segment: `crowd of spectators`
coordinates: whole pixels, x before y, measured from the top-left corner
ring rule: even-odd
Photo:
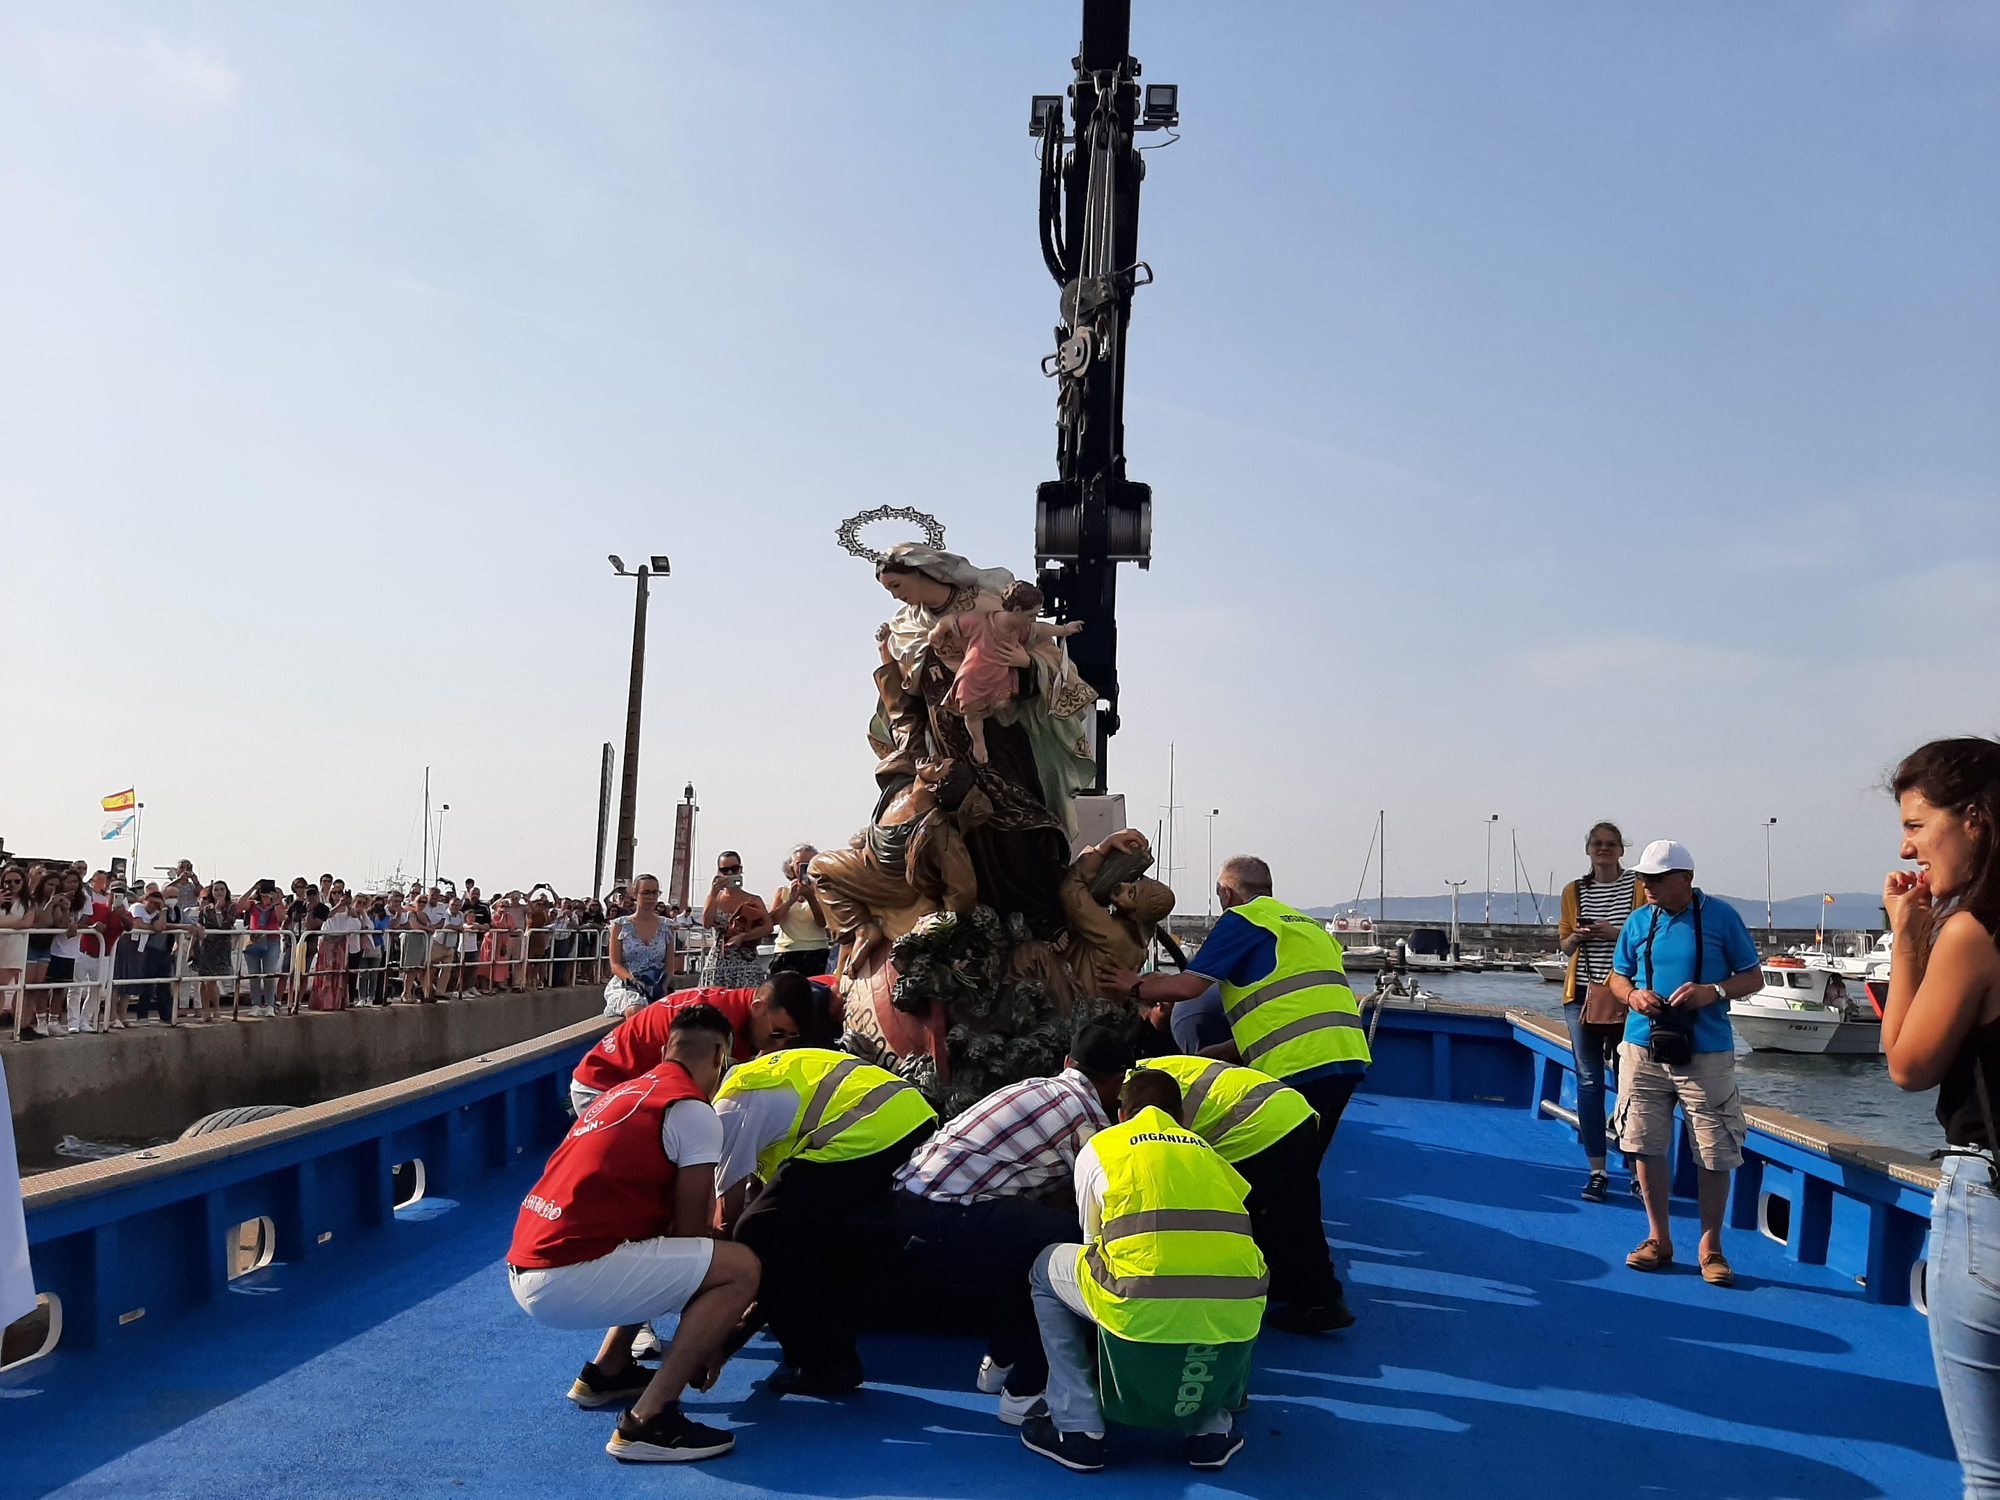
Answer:
[[[129,885],[85,864],[9,864],[0,869],[0,1021],[24,1042],[60,1032],[92,1032],[136,1025],[259,1020],[300,1012],[444,1002],[506,991],[603,982],[610,977],[604,928],[630,907],[616,890],[608,901],[562,895],[546,884],[485,895],[475,879],[353,889],[333,874],[294,878],[287,887],[263,878],[238,895],[225,880],[203,880],[185,859],[164,881]]]
[[[240,895],[224,880],[203,880],[185,859],[162,881],[130,884],[83,861],[0,864],[0,1022],[19,1040],[139,1025],[259,1020],[308,1011],[435,1003],[542,987],[631,982],[650,999],[675,975],[699,969],[714,984],[719,960],[731,979],[770,967],[817,974],[827,967],[829,934],[803,871],[814,850],[801,844],[783,862],[787,883],[768,906],[742,890],[741,857],[726,851],[704,907],[665,903],[652,876],[613,887],[604,899],[563,896],[547,883],[485,895],[475,878],[361,887],[330,874],[253,882]],[[621,954],[645,955],[637,981]],[[759,955],[759,946],[775,938],[776,958]]]

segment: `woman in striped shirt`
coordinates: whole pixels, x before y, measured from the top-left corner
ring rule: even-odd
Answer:
[[[1622,1020],[1585,1018],[1586,991],[1608,981],[1617,936],[1630,912],[1647,900],[1644,886],[1635,873],[1622,869],[1623,835],[1614,823],[1599,822],[1590,829],[1585,844],[1592,868],[1589,874],[1569,883],[1562,892],[1559,932],[1561,949],[1570,959],[1564,986],[1564,1011],[1575,1059],[1578,1131],[1591,1170],[1580,1195],[1587,1201],[1605,1202],[1609,1185],[1606,1148],[1606,1073],[1623,1033]]]

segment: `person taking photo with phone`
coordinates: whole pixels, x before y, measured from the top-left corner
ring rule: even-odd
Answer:
[[[826,974],[831,942],[829,923],[808,874],[808,866],[818,852],[814,846],[804,843],[794,848],[782,866],[788,884],[777,891],[769,909],[777,925],[777,951],[770,963],[770,973],[793,972],[810,977]]]
[[[1591,864],[1589,873],[1563,887],[1558,931],[1561,951],[1569,960],[1564,982],[1563,1009],[1572,1044],[1576,1081],[1579,1138],[1590,1170],[1580,1196],[1587,1201],[1603,1203],[1608,1195],[1605,1103],[1608,1065],[1623,1035],[1625,1008],[1609,991],[1614,944],[1631,912],[1647,903],[1646,887],[1636,873],[1623,869],[1624,838],[1615,823],[1599,822],[1588,831],[1585,848]]]
[[[764,964],[756,952],[777,927],[761,898],[745,890],[742,858],[735,850],[724,850],[718,857],[718,867],[702,912],[702,925],[714,931],[714,947],[701,975],[704,985],[727,987],[755,987],[765,976]]]

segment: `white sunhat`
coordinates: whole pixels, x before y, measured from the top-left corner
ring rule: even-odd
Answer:
[[[1647,844],[1634,868],[1640,875],[1656,875],[1678,870],[1692,872],[1695,867],[1693,856],[1687,847],[1677,841],[1661,839]]]

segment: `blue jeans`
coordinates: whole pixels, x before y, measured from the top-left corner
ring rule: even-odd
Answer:
[[[243,952],[249,999],[253,1006],[269,1006],[273,1004],[275,993],[275,979],[267,976],[275,975],[278,968],[280,943],[272,941],[255,941],[247,944]]]
[[[1212,985],[1196,999],[1176,1002],[1171,1017],[1170,1026],[1176,1045],[1187,1053],[1198,1053],[1207,1047],[1231,1040],[1232,1033],[1225,1014],[1219,987]]]
[[[1044,1394],[1056,1431],[1104,1433],[1105,1424],[1091,1371],[1096,1340],[1095,1325],[1082,1309],[1071,1271],[1079,1261],[1080,1244],[1053,1244],[1037,1256],[1029,1272],[1029,1288],[1049,1372]],[[1233,1419],[1229,1410],[1218,1408],[1197,1430],[1201,1434],[1227,1432]],[[1065,1271],[1052,1275],[1052,1265],[1061,1265]]]
[[[1969,1157],[1946,1157],[1941,1164],[1943,1180],[1935,1195],[1927,1251],[1926,1293],[1933,1355],[1948,1423],[1964,1475],[1964,1500],[1993,1500],[2000,1495],[2000,1199],[1991,1187],[1985,1162]]]
[[[1587,1158],[1595,1160],[1606,1156],[1606,1110],[1607,1042],[1614,1058],[1616,1043],[1623,1033],[1623,1026],[1585,1023],[1582,1000],[1564,1003],[1563,1010],[1572,1043],[1575,1070],[1579,1138]]]

